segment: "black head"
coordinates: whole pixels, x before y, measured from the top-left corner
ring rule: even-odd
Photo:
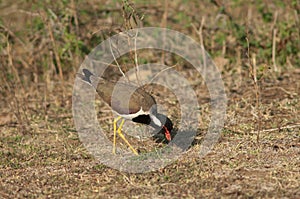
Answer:
[[[157,117],[161,122],[163,125],[164,126],[170,131],[173,129],[173,124],[171,120],[166,116],[162,114],[159,114],[158,112]]]
[[[158,130],[159,130],[159,133],[163,133],[168,141],[172,140],[171,139],[171,132],[173,128],[173,124],[171,120],[166,116],[162,114],[156,113],[156,114],[151,116],[149,115],[140,115],[132,119],[133,122],[141,123],[149,125]],[[159,122],[155,122],[152,120],[159,120]],[[162,123],[160,125],[156,124],[158,123]]]

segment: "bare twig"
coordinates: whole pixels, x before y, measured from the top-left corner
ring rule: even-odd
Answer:
[[[40,16],[39,13],[26,10],[22,9],[18,9],[18,12],[26,14],[33,17],[39,17]]]
[[[110,63],[100,60],[93,60],[93,62],[97,63],[106,64],[108,66],[118,67],[118,65]]]
[[[111,39],[109,39],[109,45],[110,43],[109,47],[110,45],[110,50],[116,64],[119,70],[122,75],[122,76],[126,78],[126,76],[124,72],[122,70],[117,60],[116,59],[116,58],[113,51],[112,46]]]
[[[261,115],[262,115],[260,110],[261,100],[260,101],[261,96],[260,92],[260,88],[258,84],[257,75],[256,56],[254,53],[252,56],[252,61],[250,58],[250,46],[248,38],[246,36],[247,46],[247,54],[250,67],[250,74],[254,84],[254,89],[256,98],[255,99],[256,103],[255,104],[255,108],[257,112],[255,119],[255,123],[257,126],[257,142],[259,142],[261,127]]]
[[[167,70],[171,69],[177,66],[177,64],[174,65],[169,67],[168,67],[158,72],[149,82],[150,85],[154,80],[156,78],[163,72]]]
[[[22,83],[17,69],[14,64],[13,59],[12,53],[12,49],[7,34],[6,40],[7,46],[8,64],[11,68],[17,81],[16,83],[15,81],[12,87],[16,88],[16,84],[17,84],[22,96],[21,99],[24,95],[25,97],[25,89]],[[23,111],[23,116],[24,116],[28,126],[29,122],[29,119],[28,121],[27,113],[26,109],[27,109],[26,103],[20,104],[18,97],[20,97],[16,95],[16,91],[17,90],[13,89],[12,93],[14,93],[14,97],[13,101],[15,102],[15,110],[18,112],[14,114],[18,119],[22,127],[26,128],[23,121],[20,109],[24,110]],[[22,101],[26,101],[26,97],[23,98]],[[8,87],[11,86],[7,83],[6,83]]]
[[[272,27],[273,36],[271,37],[273,37],[272,48],[272,60],[275,73],[276,71],[277,73],[278,69],[276,63],[276,41],[277,31],[276,27],[275,29],[277,20],[278,14],[277,10],[275,13],[274,21]]]
[[[75,1],[73,0],[71,0],[71,6],[73,14],[75,24],[76,40],[76,52],[77,54],[75,56],[75,64],[76,66],[79,65],[79,55],[78,57],[79,51],[78,39],[79,33],[79,25],[77,13],[76,8]],[[76,68],[77,67],[73,67],[73,71],[75,72]]]
[[[203,33],[203,29],[205,22],[205,17],[203,17],[201,21],[201,23],[199,28],[198,31],[196,27],[193,23],[192,26],[197,33],[199,37],[199,39],[201,46],[201,50],[203,61],[203,69],[206,70],[207,68],[207,59],[204,47]],[[205,75],[205,70],[204,73]]]
[[[200,42],[202,50],[203,64],[205,71],[207,66],[206,54],[204,48],[203,33],[203,28],[205,21],[205,17],[203,17],[201,21],[201,24],[199,30],[199,34]]]
[[[293,97],[299,95],[295,92],[290,92],[285,89],[282,87],[276,86],[274,86],[270,88],[264,88],[267,90],[279,89],[283,91],[285,93],[291,97]]]
[[[136,29],[136,33],[134,39],[134,60],[135,64],[136,68],[135,66],[136,71],[134,72],[136,72],[136,76],[138,84],[139,85],[140,85],[139,72],[139,67],[137,55],[136,49],[137,41],[138,29]]]
[[[167,24],[168,10],[168,0],[165,0],[164,3],[164,11],[161,23],[161,27],[164,28],[166,28]],[[166,35],[165,33],[167,32],[163,31],[162,40],[163,43],[162,46],[163,44],[162,49],[166,48],[165,47]],[[162,51],[161,59],[161,63],[164,64],[165,60],[165,51]]]
[[[294,125],[290,125],[282,127],[274,128],[270,129],[266,129],[260,131],[262,132],[268,132],[279,131],[285,129],[290,129],[299,128],[300,126],[300,124],[296,124]],[[254,133],[257,133],[255,130]]]
[[[25,43],[18,37],[15,35],[15,33],[8,28],[2,24],[0,22],[0,28],[2,28],[12,37],[22,45],[24,49],[27,49],[27,47]]]
[[[19,75],[13,63],[13,59],[11,53],[11,48],[7,37],[7,48],[8,60],[8,64],[12,69],[15,79],[16,77],[16,82],[13,82],[7,79],[5,75],[7,74],[3,73],[0,73],[0,76],[3,81],[5,86],[3,88],[1,85],[1,89],[6,89],[12,96],[12,97],[11,101],[7,101],[8,106],[17,119],[18,123],[18,127],[19,131],[23,133],[27,130],[27,126],[30,125],[27,115],[26,107],[26,103],[20,103],[20,101],[19,96],[21,99],[21,101],[25,101],[27,99],[21,97],[25,95],[25,92],[20,80]],[[16,88],[19,88],[20,86],[21,95],[17,95]]]
[[[44,114],[44,118],[46,126],[48,126],[48,96],[47,98],[48,94],[48,87],[50,76],[49,78],[49,74],[50,73],[46,72],[46,76],[45,80],[46,78],[44,89],[43,104]]]
[[[13,57],[11,53],[11,46],[7,35],[6,40],[7,47],[6,47],[8,58],[8,63],[12,70],[17,81],[17,83],[21,85],[21,82],[18,71],[15,67],[13,61]],[[22,88],[23,93],[24,93],[24,89]]]
[[[276,37],[277,31],[276,27],[273,31],[273,36],[272,51],[272,60],[275,73],[276,71],[277,73],[278,69],[276,63]]]
[[[242,74],[242,69],[241,54],[241,50],[240,48],[236,48],[237,59],[236,63],[238,76],[239,76],[238,81],[239,79],[238,84],[239,88],[242,84],[242,80],[243,82],[242,77],[243,79]]]
[[[292,125],[289,125],[275,128],[267,129],[262,129],[258,132],[259,131],[252,131],[249,133],[253,134],[268,132],[281,131],[279,130],[289,129],[300,128],[300,124],[296,124]],[[230,130],[228,131],[236,132],[240,134],[244,134],[245,132],[241,130],[229,128],[230,127],[226,126],[223,128]]]
[[[48,30],[49,34],[50,40],[52,44],[53,49],[55,58],[59,73],[60,80],[63,82],[64,80],[62,68],[61,63],[60,57],[58,52],[58,48],[54,37],[53,32],[52,26],[50,22],[47,18],[45,13],[41,13],[41,16],[44,21],[47,25]]]

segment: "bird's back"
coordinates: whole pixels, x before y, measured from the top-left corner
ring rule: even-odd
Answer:
[[[149,111],[151,107],[156,105],[155,99],[148,93],[144,89],[125,83],[117,83],[109,81],[110,80],[100,79],[96,90],[99,95],[105,102],[111,106],[113,110],[120,114],[133,114],[137,112],[142,108],[143,111]]]
[[[80,78],[94,87],[99,95],[107,104],[111,106],[114,111],[120,115],[124,115],[133,114],[138,112],[142,109],[143,112],[147,112],[151,110],[156,111],[156,103],[154,98],[142,88],[139,88],[133,85],[128,83],[116,82],[101,77],[97,77],[91,72],[87,69],[83,69],[83,74],[79,74]]]

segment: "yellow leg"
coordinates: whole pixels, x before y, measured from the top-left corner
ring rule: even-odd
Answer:
[[[117,123],[121,118],[120,116],[114,120],[114,131],[113,146],[113,153],[116,154],[116,133],[117,131],[119,135],[129,147],[135,155],[138,155],[138,153],[130,144],[121,131],[122,129],[122,127],[125,121],[126,120],[122,119],[121,123],[118,129],[116,129]]]
[[[113,145],[113,154],[116,154],[116,134],[117,130],[116,125],[117,127],[117,122],[121,119],[120,115],[118,118],[114,119],[114,124],[113,122],[114,130]]]

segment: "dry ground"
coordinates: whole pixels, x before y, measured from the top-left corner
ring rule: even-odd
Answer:
[[[300,36],[299,21],[300,5],[298,1],[257,1],[250,3],[238,0],[232,1],[165,1],[167,5],[159,1],[134,1],[134,3],[114,1],[58,1],[50,5],[46,2],[22,1],[2,1],[0,3],[0,63],[1,71],[0,98],[0,198],[7,198],[183,198],[221,197],[236,198],[300,198]],[[128,174],[107,167],[97,162],[85,149],[79,139],[72,119],[72,88],[76,71],[80,63],[93,47],[108,37],[132,26],[153,26],[168,27],[182,32],[197,40],[201,40],[221,71],[228,99],[227,119],[219,141],[205,158],[199,158],[198,153],[204,133],[209,123],[209,96],[203,83],[195,81],[199,78],[187,63],[175,56],[171,56],[158,52],[139,53],[139,63],[149,63],[163,60],[170,66],[177,64],[176,70],[189,79],[199,99],[202,117],[197,135],[193,144],[177,161],[158,171],[141,174]],[[98,101],[100,109],[98,116],[100,122],[110,128],[112,118],[108,107]],[[170,109],[169,114],[173,121],[179,121],[178,106],[169,100],[161,98],[154,90],[153,94]],[[147,150],[149,146],[161,146],[151,140],[141,143],[132,137],[131,141],[137,149]],[[131,54],[127,59],[121,60],[122,66],[133,67]],[[202,23],[203,30],[199,32]]]

